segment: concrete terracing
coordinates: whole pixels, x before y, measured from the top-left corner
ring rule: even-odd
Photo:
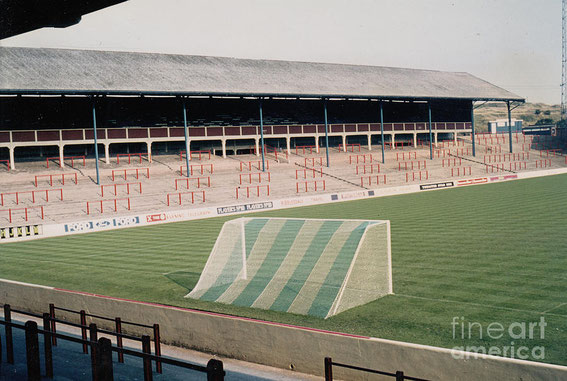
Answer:
[[[207,206],[223,206],[255,201],[295,197],[305,195],[305,181],[308,181],[308,194],[314,194],[315,181],[317,181],[317,192],[336,193],[356,190],[384,188],[418,183],[427,184],[479,177],[511,175],[518,172],[567,167],[565,155],[558,151],[548,151],[550,144],[530,142],[533,138],[519,134],[512,136],[514,155],[509,155],[508,136],[480,135],[476,141],[476,157],[472,157],[472,143],[470,138],[459,138],[458,142],[451,141],[439,142],[433,150],[434,159],[430,160],[429,146],[386,148],[385,153],[385,165],[381,163],[381,146],[364,146],[349,145],[346,153],[335,147],[330,148],[330,168],[326,167],[325,149],[321,148],[319,153],[293,149],[287,160],[284,151],[279,152],[277,162],[274,153],[266,153],[266,162],[269,166],[270,182],[267,174],[261,175],[261,184],[258,179],[260,155],[244,155],[223,157],[205,155],[198,161],[198,155],[192,155],[193,175],[186,190],[186,180],[178,180],[178,190],[175,189],[175,179],[184,179],[180,172],[180,165],[185,170],[185,160],[180,161],[180,155],[154,155],[151,164],[144,158],[140,164],[137,156],[131,158],[131,165],[122,157],[119,165],[113,156],[109,165],[100,161],[100,183],[106,185],[103,198],[100,186],[96,185],[95,159],[87,159],[85,168],[81,160],[75,161],[72,169],[68,160],[61,169],[56,161],[51,161],[49,170],[44,161],[20,163],[17,170],[8,171],[6,167],[0,168],[0,189],[4,205],[0,207],[0,227],[25,225],[25,207],[44,206],[44,218],[42,222],[39,208],[28,208],[28,224],[75,222],[100,217],[100,200],[105,200],[103,215],[124,215]],[[182,194],[182,206],[176,193],[195,191],[193,205],[190,194]],[[54,189],[63,189],[63,201],[59,201],[60,193]],[[49,184],[50,178],[42,175],[53,175],[53,187]],[[44,190],[34,194],[36,203],[32,202],[32,191]],[[201,187],[197,188],[197,177],[201,177]],[[49,190],[49,202],[46,202],[45,190]],[[130,199],[131,210],[127,211],[127,198]],[[10,224],[8,209],[12,209],[12,221]],[[65,186],[61,180],[61,173],[65,173]],[[42,174],[36,187],[34,178]],[[126,183],[130,183],[130,195],[127,194]],[[149,168],[150,178],[146,177],[145,168]],[[246,186],[250,187],[250,195],[247,199]],[[113,184],[117,184],[117,194],[115,197]],[[78,184],[74,184],[74,174],[77,174]],[[172,194],[167,207],[167,193]],[[118,199],[115,213],[113,199]],[[138,182],[142,183],[142,193],[139,192]],[[13,192],[18,192],[18,205]],[[252,170],[248,170],[248,162],[252,162]],[[137,180],[135,173],[136,168],[140,169]],[[201,191],[206,191],[204,203]],[[124,168],[129,176],[124,179]],[[115,180],[110,176],[115,169]],[[215,168],[210,174],[210,164]],[[89,216],[87,212],[87,200],[89,203]],[[203,175],[199,169],[203,163]],[[269,185],[269,197],[265,185]],[[239,199],[235,197],[239,187]],[[240,162],[245,163],[241,171]],[[208,187],[208,176],[211,182]]]

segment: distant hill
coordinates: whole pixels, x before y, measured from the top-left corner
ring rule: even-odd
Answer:
[[[552,119],[554,123],[560,120],[560,105],[549,105],[541,103],[526,103],[521,105],[512,111],[512,118],[521,119],[524,121],[524,126],[536,124],[537,121],[541,119]],[[479,132],[484,132],[488,130],[488,122],[494,120],[507,118],[507,108],[505,103],[499,102],[487,103],[475,109],[474,113],[475,121],[475,129]]]

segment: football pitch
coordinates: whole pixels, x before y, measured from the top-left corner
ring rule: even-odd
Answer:
[[[0,278],[20,281],[112,296],[218,312],[329,330],[450,348],[466,346],[508,348],[507,358],[518,347],[544,347],[544,354],[529,359],[567,366],[567,174],[547,177],[477,186],[249,214],[253,216],[342,219],[374,219],[391,221],[394,294],[323,320],[315,317],[240,307],[184,298],[195,285],[224,222],[240,216],[223,217],[118,230],[0,245]],[[522,325],[538,322],[543,317],[546,323],[544,335],[537,328],[532,336],[526,331],[522,337]],[[500,338],[492,338],[486,333],[489,324],[499,324],[506,328]]]

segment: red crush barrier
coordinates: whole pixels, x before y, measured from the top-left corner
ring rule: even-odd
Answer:
[[[491,154],[497,154],[502,153],[502,147],[500,146],[486,146],[484,152],[484,153]]]
[[[0,212],[7,211],[9,216],[9,222],[12,223],[13,212],[19,211],[23,210],[24,212],[25,217],[25,221],[28,221],[29,214],[27,210],[40,209],[41,217],[42,221],[44,218],[44,207],[42,206],[32,206],[34,207],[15,208],[11,208],[4,210],[0,210]]]
[[[402,150],[403,148],[403,147],[407,145],[409,147],[410,147],[414,144],[410,141],[397,141],[395,142],[394,143],[394,147],[396,150],[399,146]]]
[[[296,169],[295,171],[296,181],[299,177],[299,173],[303,173],[303,178],[306,179],[307,177],[307,173],[312,173],[312,177],[314,178],[318,176],[320,177],[324,176],[323,175],[322,169],[316,169],[312,168],[314,169]]]
[[[86,161],[85,156],[65,156],[64,155],[63,160],[71,160],[71,167],[75,168],[74,167],[74,163],[75,159],[79,159],[82,160],[83,167],[87,166],[86,165]],[[46,161],[47,168],[49,168],[49,161],[51,160],[55,161],[59,161],[61,157],[48,157],[47,156]],[[63,167],[63,163],[60,162],[58,166]]]
[[[0,193],[0,205],[4,207],[4,197],[8,195],[15,195],[16,205],[19,205],[20,195],[28,193],[32,195],[32,202],[35,203],[35,194],[38,193],[45,192],[46,202],[49,202],[49,192],[59,192],[60,196],[60,200],[63,201],[63,192],[62,188],[58,189],[35,190],[11,192]]]
[[[304,160],[304,164],[307,168],[309,162],[310,164],[311,162],[311,166],[317,166],[315,165],[323,166],[323,158],[321,157],[317,157],[313,158],[305,158]]]
[[[49,182],[50,186],[53,186],[53,177],[57,178],[57,177],[61,176],[62,185],[65,185],[65,178],[66,176],[70,176],[73,178],[76,185],[78,184],[78,180],[77,173],[63,173],[59,174],[41,175],[35,175],[35,185],[37,188],[38,184],[38,179],[42,177],[49,177]]]
[[[206,183],[208,187],[211,187],[211,178],[212,177],[209,176],[205,177],[199,177],[189,178],[175,179],[175,190],[178,190],[178,181],[182,181],[186,182],[186,189],[189,189],[190,184],[190,180],[196,180],[197,184],[197,188],[201,188],[202,181]]]
[[[504,160],[502,161],[511,161],[509,162],[516,161],[522,161],[530,158],[530,153],[528,152],[521,152],[519,153],[508,153],[502,154],[502,156]]]
[[[203,157],[204,154],[208,155],[208,159],[210,160],[211,158],[211,154],[210,150],[201,150],[199,151],[190,151],[190,161],[194,156],[198,156],[198,160],[201,161]],[[180,151],[179,157],[181,162],[183,159],[183,155],[186,155],[186,151],[184,150],[182,151]]]
[[[488,173],[500,172],[504,170],[504,165],[503,163],[501,164],[485,164],[485,168],[487,174]]]
[[[536,168],[540,168],[547,167],[552,165],[552,163],[551,159],[544,159],[540,160],[536,160],[535,162],[536,164]]]
[[[426,161],[425,160],[421,161],[401,162],[398,163],[398,171],[412,169],[410,170],[419,169],[425,169],[426,167]]]
[[[433,155],[434,159],[435,157],[439,158],[449,156],[451,153],[451,149],[434,149],[433,151]]]
[[[509,167],[510,171],[514,170],[514,171],[518,170],[527,169],[527,164],[524,160],[524,162],[511,162],[509,163]],[[512,168],[513,166],[513,170]]]
[[[380,173],[380,164],[376,163],[377,164],[371,164],[357,165],[356,168],[356,173],[358,176],[359,172],[362,172],[364,174],[368,173],[367,172],[367,168],[369,168],[369,172],[372,173],[374,173],[375,168],[376,170],[377,171],[375,172]],[[360,171],[360,168],[362,168],[362,171]]]
[[[101,197],[104,197],[104,189],[108,187],[110,187],[114,189],[114,194],[116,197],[117,193],[117,187],[120,186],[126,186],[127,193],[129,196],[130,192],[130,186],[133,185],[131,186],[137,185],[139,189],[139,193],[142,194],[142,183],[140,182],[132,182],[132,183],[112,184],[101,185]]]
[[[562,151],[561,149],[546,149],[548,150],[544,150],[540,151],[540,157],[544,157],[544,153],[546,154],[545,157],[549,157],[551,156],[553,157],[560,156]]]
[[[286,159],[288,159],[288,155],[287,151],[279,152],[277,148],[268,145],[264,145],[266,155],[271,153],[275,155],[276,162],[278,159],[278,155],[284,155]],[[255,155],[258,151],[256,150],[256,146],[250,146],[250,150],[254,152]],[[260,153],[262,150],[260,146],[259,151]],[[307,147],[309,146],[304,146]]]
[[[469,147],[465,148],[455,148],[455,153],[453,154],[463,156],[467,156],[471,155]]]
[[[447,159],[442,159],[442,167],[446,167],[445,166],[449,167],[453,166],[454,167],[458,165],[462,165],[462,159],[460,158],[451,158]]]
[[[409,152],[397,152],[396,155],[396,160],[399,161],[401,157],[401,160],[406,160],[406,156],[407,156],[407,160],[416,159],[417,159],[417,152],[413,151]]]
[[[428,171],[421,171],[417,172],[412,172],[411,175],[411,181],[415,181],[416,179],[420,180],[424,179],[428,179]],[[406,173],[406,182],[409,182],[410,174],[411,173]]]
[[[357,148],[357,152],[361,152],[361,145],[357,143],[352,143],[354,144],[346,144],[346,147],[345,152],[348,152],[350,146],[350,152],[355,152],[353,148]],[[344,147],[343,146],[342,144],[339,144],[338,148],[340,153],[341,152],[342,152]]]
[[[270,194],[270,186],[271,185],[268,184],[264,185],[249,186],[243,187],[236,187],[236,198],[238,199],[240,195],[239,189],[240,190],[246,189],[246,197],[249,198],[250,196],[250,190],[255,188],[257,192],[257,195],[259,198],[260,194],[260,189],[264,187],[267,191],[267,196],[271,195]]]
[[[134,157],[138,157],[139,159],[139,163],[142,163],[142,158],[146,156],[149,162],[149,155],[145,153],[126,153],[124,154],[117,154],[117,164],[120,164],[120,157],[127,157],[128,159],[128,164],[131,164],[131,158]]]
[[[178,202],[181,207],[182,204],[182,195],[191,194],[191,203],[194,204],[195,202],[195,195],[200,193],[202,197],[202,202],[206,202],[206,197],[205,190],[201,191],[190,191],[186,192],[170,193],[167,194],[167,206],[170,206],[170,196],[178,196]]]
[[[252,184],[253,178],[258,177],[258,182],[260,183],[262,182],[262,178],[266,176],[263,175],[267,175],[267,182],[271,182],[271,173],[269,172],[260,172],[258,173],[251,173],[239,174],[239,184],[242,184],[242,180],[244,177],[244,179],[248,178],[249,185],[250,184]]]
[[[250,171],[254,169],[261,170],[262,170],[262,161],[260,160],[256,160],[258,161],[254,161],[240,162],[240,170],[241,172],[246,169]],[[270,169],[269,162],[269,160],[265,160],[266,168],[266,169]]]
[[[463,146],[465,145],[463,140],[457,140],[456,142],[452,139],[448,140],[438,140],[438,141],[435,145],[434,143],[435,148],[443,148],[454,147]]]
[[[387,183],[386,179],[387,180],[385,173],[384,175],[369,176],[365,176],[361,177],[360,181],[361,183],[361,187],[363,187],[366,179],[368,179],[368,186],[372,185],[372,179],[375,179],[375,184],[378,185],[380,184],[380,178],[382,178],[382,184],[386,184]]]
[[[305,154],[307,149],[309,150],[309,154],[313,154],[314,149],[317,154],[318,152],[315,145],[300,145],[302,146],[297,146],[295,147],[295,151],[296,155],[298,155],[300,149],[302,152],[302,154]]]
[[[120,198],[116,199],[111,199],[92,201],[87,201],[86,204],[86,211],[88,216],[90,213],[90,204],[91,204],[95,203],[100,205],[100,213],[103,214],[104,210],[104,203],[107,202],[113,202],[114,206],[114,211],[117,212],[118,202],[118,201],[122,201],[126,200],[127,202],[127,209],[131,211],[131,205],[130,198]]]
[[[359,164],[359,162],[365,163],[367,162],[371,163],[373,161],[372,154],[365,154],[361,155],[349,155],[349,164],[353,164],[355,159],[356,161],[355,165],[356,164]]]
[[[207,169],[209,173],[212,174],[214,173],[214,168],[213,164],[197,164],[193,165],[190,165],[189,172],[192,177],[195,171],[196,173],[198,170],[201,175],[205,175],[204,174]],[[184,168],[186,169],[187,167],[183,165],[181,166],[180,167],[180,175],[184,176]]]
[[[120,169],[112,170],[112,181],[115,181],[116,176],[117,172],[118,174],[123,173],[124,175],[124,180],[127,180],[127,173],[130,172],[135,172],[135,178],[138,179],[141,172],[142,174],[145,172],[148,179],[150,178],[150,175],[149,168],[128,168],[126,169]]]
[[[472,171],[470,166],[466,167],[452,167],[451,170],[451,175],[452,177],[456,176],[460,176],[471,175],[472,173],[471,174]]]
[[[484,163],[491,163],[502,162],[502,155],[500,154],[494,154],[492,155],[484,155]]]
[[[309,191],[309,184],[313,184],[314,186],[314,191],[315,191],[321,190],[321,186],[322,186],[322,190],[326,190],[326,181],[324,180],[313,180],[315,181],[296,182],[296,193],[300,193],[300,184],[304,184],[305,185],[305,189],[304,193]],[[319,185],[319,190],[318,187],[318,183]],[[303,189],[303,185],[301,188]]]
[[[0,160],[0,163],[5,163],[9,172],[11,169],[11,165],[10,160],[6,160],[8,159],[4,160]]]

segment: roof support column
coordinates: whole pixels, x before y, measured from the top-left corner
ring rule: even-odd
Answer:
[[[384,125],[383,110],[383,102],[379,101],[380,116],[380,120],[381,140],[381,144],[382,162],[384,165],[385,161],[385,156],[384,147],[385,143],[384,134],[384,130],[383,123]]]
[[[513,152],[512,133],[511,118],[511,114],[510,101],[507,101],[507,107],[508,119],[508,123],[509,143],[509,148],[511,154]]]
[[[191,155],[190,148],[190,146],[188,138],[188,127],[187,120],[186,103],[186,99],[182,98],[183,115],[184,123],[184,136],[186,152],[186,177],[190,177],[190,168],[189,159]]]
[[[15,161],[14,154],[15,148],[14,146],[10,146],[9,149],[9,163],[8,163],[10,170],[15,170]]]
[[[327,167],[330,167],[329,156],[329,149],[328,130],[328,126],[327,105],[327,99],[325,98],[323,99],[324,107],[324,115],[325,135],[325,139],[326,157]]]
[[[433,144],[432,139],[433,141],[432,130],[432,125],[431,106],[431,102],[428,102],[428,117],[429,135],[430,155],[430,159],[433,160]]]
[[[96,110],[96,98],[92,96],[92,109],[93,125],[93,129],[94,135],[93,133],[94,141],[95,162],[96,172],[96,185],[100,185],[99,159],[98,147],[97,136],[97,131]]]
[[[474,111],[474,101],[472,101],[471,112],[471,126],[472,130],[471,134],[472,140],[472,153],[473,157],[476,157],[476,149],[475,134],[475,130]]]
[[[264,134],[263,119],[262,102],[262,98],[259,98],[259,106],[260,126],[260,133],[261,145],[262,167],[262,171],[265,172],[265,155]]]

